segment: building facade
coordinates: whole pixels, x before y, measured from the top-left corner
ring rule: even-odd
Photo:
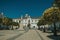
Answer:
[[[26,16],[21,16],[21,18],[15,19],[13,19],[14,22],[18,22],[20,25],[20,27],[28,27],[29,24],[30,28],[38,28],[37,24],[39,20],[39,19],[34,17],[34,18],[30,16],[27,14],[24,15]]]

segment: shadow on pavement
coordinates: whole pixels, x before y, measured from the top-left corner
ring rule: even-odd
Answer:
[[[7,39],[8,40],[14,40],[19,37],[25,33],[27,33],[25,32],[23,33],[21,33],[11,38]]]
[[[60,35],[55,36],[53,35],[48,35],[47,37],[54,40],[60,40]]]
[[[52,32],[46,31],[45,33],[54,33]]]
[[[40,38],[42,39],[40,40],[45,40],[43,38],[38,31],[35,30]]]
[[[4,36],[6,35],[2,35],[2,33],[0,36]]]

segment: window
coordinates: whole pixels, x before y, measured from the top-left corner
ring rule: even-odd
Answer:
[[[32,21],[33,23],[33,20]]]

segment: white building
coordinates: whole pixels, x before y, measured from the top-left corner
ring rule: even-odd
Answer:
[[[22,17],[18,19],[17,17],[17,19],[13,19],[14,22],[18,22],[19,23],[20,21],[20,27],[25,27],[23,26],[27,27],[28,25],[29,24],[30,24],[30,28],[38,28],[37,24],[39,19],[35,17],[33,18],[27,14],[24,16],[20,16]]]

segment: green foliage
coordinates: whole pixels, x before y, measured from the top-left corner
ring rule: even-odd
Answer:
[[[11,25],[12,19],[10,18],[5,17],[3,18],[2,19],[2,24],[7,26]]]
[[[15,22],[10,23],[14,26],[19,26],[19,23]]]
[[[38,26],[46,24],[50,24],[54,22],[59,22],[60,20],[60,9],[58,8],[57,8],[52,7],[44,11],[42,18],[40,18],[39,22],[37,24]]]
[[[47,21],[43,18],[41,18],[37,24],[38,26],[47,24]]]
[[[2,18],[0,18],[0,25],[2,22]]]
[[[58,8],[54,8],[49,10],[47,11],[49,12],[46,11],[43,16],[44,19],[49,22],[55,22],[60,21],[60,10]],[[52,10],[52,11],[51,12],[51,10]]]

